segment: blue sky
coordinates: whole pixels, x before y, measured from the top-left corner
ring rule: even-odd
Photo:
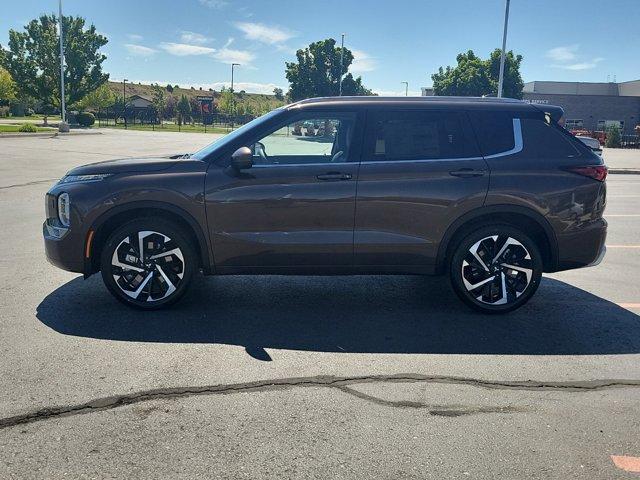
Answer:
[[[283,63],[295,59],[295,50],[317,40],[346,33],[346,44],[357,56],[351,71],[356,75],[362,75],[365,85],[382,94],[404,94],[403,81],[408,81],[410,92],[418,93],[421,86],[431,86],[430,76],[440,66],[454,64],[456,53],[470,49],[484,57],[501,43],[504,0],[319,0],[315,1],[263,0],[64,0],[65,14],[82,15],[110,40],[104,50],[108,57],[104,67],[114,81],[124,78],[137,82],[156,82],[218,89],[229,82],[231,61],[243,64],[236,71],[237,89],[270,94],[275,85],[287,89]],[[511,0],[508,48],[524,56],[522,71],[524,80],[603,81],[611,80],[626,81],[640,78],[640,0]],[[42,13],[57,11],[57,0],[2,0],[0,23],[0,43],[6,44],[9,29],[21,29],[26,22]]]

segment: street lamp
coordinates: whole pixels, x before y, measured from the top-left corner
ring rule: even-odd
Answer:
[[[61,96],[60,94],[61,102],[61,123],[58,128],[62,132],[68,132],[68,126],[66,122],[65,88],[64,81],[64,67],[65,61],[63,43],[63,23],[62,4],[62,0],[59,0],[59,39],[60,61],[60,84]]]
[[[497,97],[500,98],[503,96],[504,66],[505,65],[506,47],[507,31],[509,14],[510,0],[506,0],[505,13],[504,23],[503,38],[501,56],[500,62],[499,79]]]
[[[234,69],[236,66],[240,66],[240,64],[238,63],[232,63],[231,66],[231,96],[232,94],[231,102],[232,100],[231,109],[232,116],[231,123],[231,128],[233,129],[234,124],[233,117],[235,113],[235,105],[234,84]]]
[[[400,83],[405,85],[405,96],[408,96],[408,82],[404,81],[402,82],[400,82]]]
[[[341,36],[341,46],[340,65],[340,69],[339,90],[339,96],[342,96],[342,87],[343,69],[344,47],[344,41],[345,35],[344,32]]]
[[[125,129],[127,129],[126,107],[126,82],[129,80],[125,78],[123,80],[123,116],[125,125]]]

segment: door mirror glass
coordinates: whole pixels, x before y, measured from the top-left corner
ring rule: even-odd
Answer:
[[[252,150],[245,146],[237,149],[232,155],[231,162],[231,166],[235,169],[239,171],[240,170],[251,168],[253,164],[252,157]]]

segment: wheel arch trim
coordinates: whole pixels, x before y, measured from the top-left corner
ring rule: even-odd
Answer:
[[[439,245],[436,261],[436,272],[442,273],[446,267],[445,262],[450,245],[450,243],[458,231],[466,225],[475,220],[486,215],[499,214],[512,214],[524,216],[535,222],[541,227],[544,232],[549,245],[549,270],[553,271],[557,268],[558,262],[558,245],[555,233],[548,220],[542,215],[534,210],[521,206],[504,204],[506,205],[493,205],[480,207],[464,214],[453,222],[447,229]]]
[[[116,216],[130,211],[147,209],[162,210],[168,213],[178,216],[186,222],[192,230],[195,235],[200,253],[200,261],[202,268],[205,273],[211,273],[214,267],[212,260],[212,256],[211,247],[207,237],[196,219],[187,211],[179,207],[169,203],[153,200],[139,200],[125,203],[114,207],[103,213],[94,220],[88,230],[89,231],[93,230],[97,235],[102,227],[111,219]],[[85,259],[85,277],[95,272],[93,265],[93,260],[95,245],[95,241],[91,248],[91,256]]]

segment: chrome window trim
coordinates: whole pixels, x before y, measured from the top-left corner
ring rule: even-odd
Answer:
[[[310,163],[286,164],[280,164],[276,163],[270,164],[255,164],[250,168],[259,168],[280,167],[290,167],[309,166],[313,166],[336,165],[341,165],[356,164],[359,162],[334,162],[329,161],[329,162]]]
[[[522,151],[523,145],[521,123],[519,118],[513,118],[514,147],[510,150],[486,156],[483,158],[488,159],[497,158],[516,154]]]

